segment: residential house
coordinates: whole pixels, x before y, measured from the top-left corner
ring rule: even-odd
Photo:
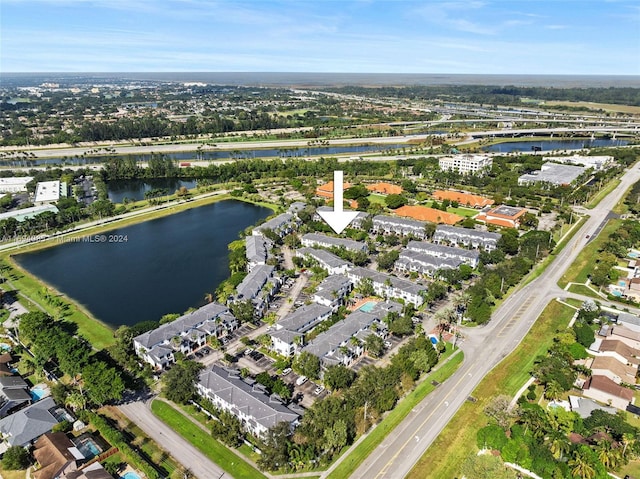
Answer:
[[[479,265],[479,252],[476,250],[470,250],[426,242],[409,241],[406,248],[407,250],[414,251],[427,255],[430,255],[439,258],[459,260],[475,269]]]
[[[250,271],[259,265],[265,265],[269,256],[269,252],[272,246],[270,240],[260,235],[252,236],[245,237],[247,265],[247,270]]]
[[[404,273],[416,272],[424,275],[433,276],[436,272],[448,269],[457,269],[463,262],[458,258],[453,258],[439,257],[404,248],[401,252],[399,257],[394,264],[394,268],[398,271]]]
[[[267,310],[270,301],[280,288],[282,280],[277,274],[274,266],[268,265],[259,265],[252,269],[249,273],[237,287],[235,295],[232,301],[241,301],[250,300],[254,306],[256,316],[261,317]]]
[[[310,259],[314,261],[323,269],[327,271],[329,275],[342,274],[344,273],[353,266],[353,264],[345,260],[326,250],[303,247],[296,250],[296,256],[306,259]]]
[[[440,224],[443,223],[453,225],[465,219],[461,216],[456,214],[446,212],[441,210],[423,206],[405,205],[393,211],[397,215],[407,217],[417,220]]]
[[[514,207],[502,205],[481,213],[474,218],[478,221],[498,226],[515,228],[519,228],[522,216],[528,211],[524,208]]]
[[[178,351],[187,354],[204,345],[209,337],[221,337],[238,328],[238,322],[226,306],[216,303],[210,303],[194,311],[186,314],[169,323],[162,324],[157,328],[139,335],[133,339],[134,349],[137,355],[156,369],[162,369],[175,361],[174,353]]]
[[[451,202],[456,202],[461,205],[468,206],[474,208],[483,208],[494,204],[494,201],[485,197],[464,192],[448,190],[437,190],[433,192],[433,196],[436,200],[441,201],[447,200]]]
[[[26,404],[31,402],[32,398],[29,392],[27,383],[19,376],[5,376],[0,378],[0,418],[8,415],[13,410]]]
[[[471,247],[477,249],[481,248],[486,251],[492,251],[497,247],[497,243],[501,237],[500,233],[487,232],[447,225],[438,225],[434,233],[433,242],[437,244],[447,244],[451,246],[462,246]]]
[[[252,231],[252,236],[264,236],[264,232],[269,229],[281,238],[294,231],[294,230],[297,225],[297,217],[290,213],[282,213],[270,219],[264,223],[254,228]]]
[[[390,216],[382,215],[375,215],[372,220],[373,224],[372,230],[374,233],[386,235],[393,234],[400,236],[405,236],[412,235],[418,238],[424,238],[426,234],[425,228],[426,222]]]
[[[228,412],[237,417],[248,432],[257,437],[263,437],[269,429],[282,422],[288,423],[293,431],[299,421],[300,415],[287,407],[274,395],[267,395],[262,386],[253,381],[247,382],[242,379],[238,371],[214,365],[200,373],[196,387],[198,394],[212,402],[215,407]]]
[[[541,170],[522,175],[518,179],[518,185],[525,185],[533,183],[541,183],[553,186],[566,186],[570,185],[586,171],[584,167],[551,163],[546,163],[542,165]]]
[[[302,306],[276,323],[270,334],[272,340],[271,347],[277,353],[287,357],[294,355],[298,348],[302,346],[305,333],[330,317],[332,313],[332,309],[327,306],[315,303]]]
[[[353,284],[347,276],[335,274],[337,275],[330,275],[321,282],[313,296],[313,301],[331,308],[333,312],[336,312],[341,305],[344,304],[344,298],[346,298],[352,289]]]
[[[640,332],[632,330],[627,327],[619,325],[606,325],[600,329],[599,335],[606,337],[608,339],[614,339],[622,342],[634,349],[640,349]]]
[[[587,397],[622,410],[626,410],[628,406],[633,402],[634,394],[631,389],[618,385],[612,380],[604,376],[594,375],[583,385],[583,395]]]
[[[0,376],[11,376],[14,374],[12,369],[11,364],[13,360],[12,356],[8,353],[2,353],[0,356]]]
[[[633,331],[640,332],[640,317],[636,315],[624,312],[617,312],[614,317],[618,325],[621,325]]]
[[[577,396],[569,395],[569,400],[571,411],[578,413],[581,418],[586,419],[591,415],[593,411],[597,410],[601,410],[610,414],[616,414],[616,409],[608,406],[603,406],[596,402],[590,399]]]
[[[341,364],[348,366],[364,352],[363,343],[368,335],[375,334],[385,337],[387,328],[383,320],[390,312],[400,313],[403,305],[391,301],[389,302],[379,303],[369,312],[358,310],[351,313],[343,320],[333,325],[326,331],[320,334],[307,345],[302,350],[317,356],[325,367],[332,365]]]
[[[363,223],[370,215],[365,212],[358,212],[354,219],[353,219],[349,225],[350,228],[361,228]],[[324,221],[324,219],[320,216],[319,212],[330,212],[334,211],[334,207],[324,206],[318,206],[312,216],[312,221]]]
[[[347,276],[353,281],[356,286],[366,279],[371,281],[374,290],[376,294],[382,297],[393,298],[399,298],[418,307],[424,302],[423,295],[427,290],[426,287],[391,275],[360,267],[356,267],[347,272]]]
[[[593,375],[605,376],[618,384],[624,383],[629,384],[635,384],[636,380],[637,368],[623,363],[612,357],[600,356],[595,356],[590,367]]]
[[[312,247],[316,246],[328,248],[334,247],[339,248],[341,247],[347,250],[358,252],[362,251],[367,252],[368,250],[366,243],[348,239],[334,237],[318,233],[309,233],[302,236],[301,241],[303,246]]]
[[[113,479],[113,476],[108,473],[102,466],[99,462],[94,462],[80,470],[68,472],[60,477],[59,479]]]
[[[73,442],[62,432],[50,432],[43,435],[36,440],[33,455],[38,465],[38,469],[30,474],[36,479],[56,479],[69,472],[78,470],[79,462],[85,459],[84,455],[80,452]]]
[[[51,431],[58,421],[52,412],[56,410],[56,405],[54,401],[51,397],[47,397],[0,420],[0,436],[3,440],[3,444],[0,448],[2,450],[12,446],[21,446],[26,447],[42,435]]]
[[[600,355],[613,358],[622,363],[637,366],[640,364],[640,349],[635,349],[622,341],[614,339],[607,339],[599,341],[598,352]]]
[[[490,170],[492,166],[492,156],[486,155],[458,154],[453,156],[439,158],[439,166],[442,171],[456,171],[462,174],[469,174],[480,175],[484,174]]]

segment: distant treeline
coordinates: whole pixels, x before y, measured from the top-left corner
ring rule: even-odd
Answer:
[[[463,102],[470,102],[489,105],[515,105],[522,106],[521,98],[529,98],[548,101],[583,101],[640,106],[640,88],[617,88],[613,87],[603,88],[556,88],[532,87],[475,85],[461,86],[440,86],[372,87],[349,86],[327,89],[339,93],[361,95],[371,97],[395,97],[403,99],[421,100],[447,100]]]

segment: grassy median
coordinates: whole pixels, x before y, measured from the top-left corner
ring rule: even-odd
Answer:
[[[327,478],[331,479],[342,479],[350,476],[357,468],[375,449],[387,436],[410,412],[420,402],[436,388],[431,381],[443,382],[453,374],[462,363],[464,357],[462,351],[460,351],[452,357],[439,368],[428,376],[405,398],[391,411],[377,427],[370,432],[367,436],[351,453],[348,457],[344,458],[340,464]]]
[[[212,461],[237,479],[268,479],[263,474],[246,462],[239,456],[204,431],[196,424],[179,411],[163,401],[154,400],[151,405],[151,409],[155,415],[199,450]]]
[[[553,300],[544,310],[522,342],[512,353],[488,374],[474,391],[473,395],[478,401],[474,403],[465,402],[461,408],[418,462],[407,477],[413,479],[436,478],[436,479],[457,477],[460,466],[469,454],[476,451],[476,435],[478,430],[486,425],[487,419],[483,411],[492,398],[503,393],[513,397],[529,377],[529,373],[537,356],[545,353],[552,343],[555,332],[564,329],[576,310]]]

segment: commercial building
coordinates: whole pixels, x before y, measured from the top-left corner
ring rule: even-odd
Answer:
[[[0,193],[19,193],[28,191],[27,190],[26,184],[33,180],[33,177],[27,176],[22,177],[10,177],[0,178]]]
[[[576,165],[583,166],[586,168],[592,168],[597,171],[605,169],[613,164],[614,160],[613,156],[590,156],[574,154],[570,156],[559,156],[543,157],[544,161],[550,162]]]
[[[49,204],[40,205],[11,211],[3,213],[0,213],[0,221],[5,220],[9,218],[15,218],[17,222],[22,222],[27,219],[35,217],[41,214],[46,212],[50,212],[54,214],[57,214],[59,210],[55,205]]]
[[[243,380],[238,371],[214,365],[212,367],[203,371],[199,376],[196,386],[197,393],[210,401],[217,408],[229,412],[240,420],[245,430],[257,437],[263,437],[269,429],[282,422],[288,423],[292,431],[297,425],[300,417],[298,413],[285,406],[276,395],[267,395],[263,387],[252,380]]]
[[[406,205],[394,210],[394,213],[400,216],[410,217],[411,218],[417,220],[440,224],[448,224],[453,225],[465,219],[459,215],[424,206],[418,206]]]
[[[586,171],[584,167],[551,163],[546,163],[542,165],[541,170],[532,172],[533,173],[521,175],[518,179],[518,185],[524,185],[534,183],[541,183],[553,186],[566,186],[570,185]]]
[[[442,171],[456,171],[463,174],[471,174],[480,175],[485,173],[491,169],[492,163],[492,158],[488,155],[481,155],[462,154],[449,157],[441,157],[439,160],[439,166]]]
[[[302,236],[301,241],[303,246],[311,247],[318,246],[328,248],[334,247],[339,248],[341,247],[347,250],[357,252],[362,251],[367,252],[368,250],[366,243],[348,239],[334,237],[318,233],[308,233]]]
[[[371,281],[374,291],[379,296],[389,298],[400,298],[407,302],[411,303],[418,307],[424,302],[422,295],[427,291],[427,287],[391,275],[360,267],[355,267],[348,271],[347,275],[357,287],[363,280]]]
[[[174,353],[178,351],[187,354],[204,345],[209,337],[221,338],[238,327],[238,323],[227,307],[217,303],[210,303],[192,312],[184,315],[171,322],[163,324],[157,328],[137,336],[133,339],[134,349],[136,353],[141,359],[150,364],[156,369],[162,369],[175,361]]]
[[[437,244],[447,244],[451,246],[464,246],[487,251],[492,251],[497,247],[497,243],[501,237],[499,233],[480,231],[473,229],[464,228],[447,225],[437,225],[432,241]]]
[[[316,191],[316,195],[329,200],[333,200],[334,190],[334,181],[330,181],[326,183],[317,187]],[[353,185],[344,181],[343,186],[343,191],[349,188]]]
[[[380,194],[384,195],[395,194],[401,194],[403,191],[402,187],[392,184],[384,182],[380,182],[372,184],[366,186],[367,190],[371,191],[371,192]]]
[[[432,243],[415,241],[409,241],[405,249],[440,258],[457,260],[474,268],[478,266],[480,253],[476,250],[469,250]]]
[[[315,261],[321,268],[325,270],[331,275],[342,274],[344,273],[353,266],[353,264],[341,258],[326,250],[303,247],[296,250],[296,256],[305,259]]]
[[[35,205],[39,205],[47,203],[57,202],[62,197],[67,197],[67,184],[58,180],[55,181],[39,182],[36,187],[34,202]]]
[[[475,208],[483,208],[494,204],[494,200],[484,197],[468,193],[449,190],[435,190],[432,196],[439,201],[447,200],[451,202],[457,202],[458,204]]]
[[[373,224],[372,231],[378,234],[393,234],[401,236],[405,236],[412,235],[418,238],[424,238],[426,233],[425,230],[426,223],[425,222],[391,216],[381,215],[375,215],[372,220]]]
[[[524,208],[514,207],[502,205],[481,213],[475,218],[477,221],[498,226],[504,227],[519,228],[522,216],[528,211]]]

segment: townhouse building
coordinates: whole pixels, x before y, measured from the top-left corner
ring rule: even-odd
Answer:
[[[312,298],[314,302],[330,307],[334,313],[336,312],[340,306],[344,304],[345,299],[353,288],[353,284],[349,278],[345,275],[330,275],[321,282]]]
[[[252,231],[252,236],[264,236],[264,230],[271,230],[281,238],[294,231],[298,223],[297,217],[293,214],[289,213],[282,213],[270,219],[264,223],[254,228]]]
[[[413,251],[438,258],[447,259],[458,260],[474,268],[478,266],[480,253],[476,250],[471,250],[437,244],[433,243],[414,241],[409,241],[406,248],[408,251]]]
[[[447,225],[438,225],[433,236],[432,241],[437,244],[442,244],[452,246],[459,246],[470,247],[476,249],[482,249],[486,251],[491,251],[496,249],[498,242],[502,235],[499,233],[489,232]]]
[[[457,269],[463,262],[458,258],[453,258],[439,257],[412,250],[405,249],[401,251],[400,255],[394,265],[394,269],[400,272],[405,273],[417,272],[424,275],[433,276],[439,271],[450,269]]]
[[[254,268],[248,274],[236,288],[236,295],[232,298],[232,302],[250,300],[254,306],[255,313],[256,317],[262,317],[268,309],[269,302],[277,292],[282,284],[282,280],[276,271],[275,267],[271,265],[259,265]]]
[[[269,396],[265,391],[263,386],[250,379],[242,379],[238,371],[214,365],[200,373],[196,386],[196,390],[199,395],[207,399],[217,408],[230,413],[239,419],[244,429],[257,438],[263,438],[269,429],[282,422],[288,423],[292,431],[299,424],[300,415],[284,405],[276,395]]]
[[[330,275],[343,274],[354,265],[353,264],[345,260],[326,250],[303,247],[296,250],[296,256],[307,260],[311,260],[315,262],[323,269],[327,271]]]
[[[360,284],[363,280],[370,280],[376,295],[387,298],[399,298],[418,307],[424,302],[423,295],[427,290],[426,286],[420,285],[413,282],[402,279],[395,276],[360,267],[355,267],[347,272],[347,275],[356,286]]]
[[[418,238],[425,238],[426,234],[425,227],[427,222],[384,215],[377,215],[373,217],[373,224],[372,231],[377,234],[384,234],[382,235],[394,234],[400,236],[405,236],[412,235]]]
[[[339,238],[317,233],[308,233],[302,236],[301,241],[303,246],[312,247],[317,246],[327,248],[335,247],[339,248],[341,247],[347,250],[358,252],[361,251],[367,252],[368,250],[366,243],[344,238]]]
[[[260,235],[254,236],[246,236],[245,241],[247,264],[247,270],[249,271],[253,270],[256,266],[265,265],[269,257],[269,254],[272,244],[268,239]]]
[[[238,327],[238,322],[226,306],[216,303],[210,303],[194,311],[183,315],[171,322],[163,324],[156,328],[133,338],[134,351],[144,361],[152,365],[154,369],[160,370],[175,362],[175,352],[187,354],[204,345],[209,337],[223,337]]]

